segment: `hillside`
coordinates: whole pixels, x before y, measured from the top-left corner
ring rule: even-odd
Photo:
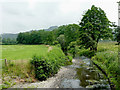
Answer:
[[[47,29],[43,29],[46,31],[51,31],[58,28],[58,26],[52,26]]]
[[[1,33],[2,38],[7,38],[5,39],[9,38],[12,39],[16,39],[18,35],[18,34],[6,33],[2,34]]]

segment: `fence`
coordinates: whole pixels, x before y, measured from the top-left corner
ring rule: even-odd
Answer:
[[[5,66],[7,66],[7,59],[1,59],[0,58],[1,61],[4,60]]]

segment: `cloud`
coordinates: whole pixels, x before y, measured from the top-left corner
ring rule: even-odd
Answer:
[[[16,0],[0,0],[0,18],[1,16],[0,20],[2,24],[4,34],[5,33],[10,32],[14,33],[22,31],[26,31],[34,29],[48,28],[48,27],[57,25],[57,26],[65,24],[76,23],[78,23],[82,17],[82,14],[84,14],[84,11],[90,8],[93,4],[98,7],[100,7],[105,11],[108,18],[112,21],[117,22],[118,15],[117,8],[117,0],[79,0]]]

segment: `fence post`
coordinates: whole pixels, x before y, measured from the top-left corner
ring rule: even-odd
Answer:
[[[5,59],[5,66],[7,66],[7,59]]]

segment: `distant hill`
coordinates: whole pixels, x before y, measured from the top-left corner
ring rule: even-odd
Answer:
[[[1,36],[3,37],[1,38],[7,38],[5,39],[9,38],[12,39],[16,39],[18,35],[18,34],[6,33],[0,35]],[[58,28],[58,26],[52,26],[47,29],[43,29],[46,31],[51,31]]]
[[[58,28],[58,26],[52,26],[47,29],[43,29],[46,31],[51,31]]]
[[[12,39],[16,39],[18,35],[18,34],[6,33],[2,34],[1,33],[2,38],[7,38],[5,39],[9,38]]]

